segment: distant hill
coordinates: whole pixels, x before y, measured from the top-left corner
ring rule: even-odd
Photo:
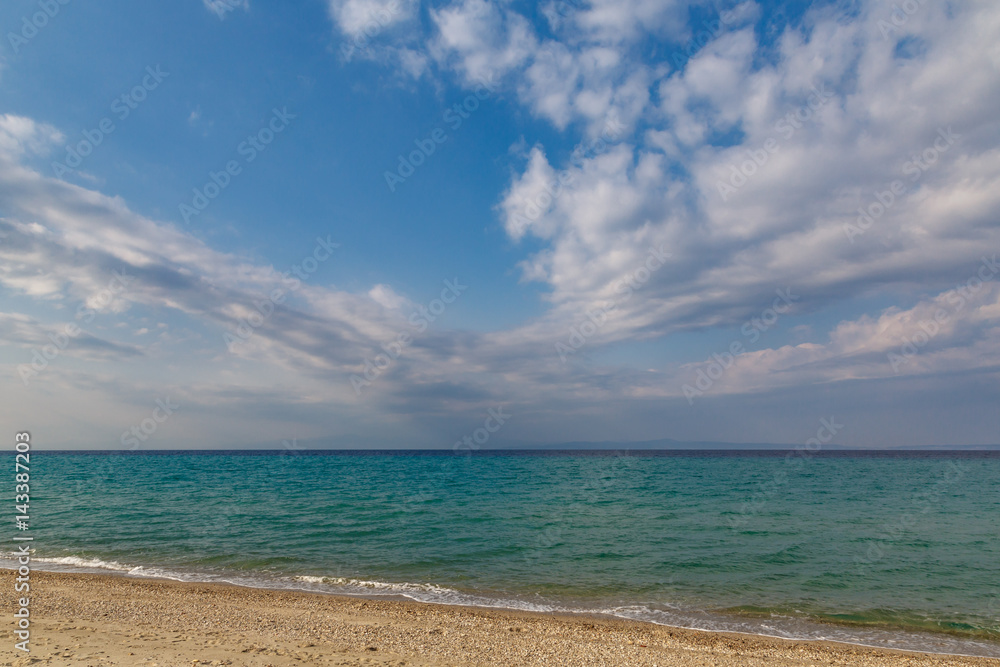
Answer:
[[[494,449],[567,450],[791,450],[804,445],[800,444],[744,443],[701,441],[680,441],[672,439],[659,439],[644,441],[601,441],[595,442],[575,441],[551,444],[547,443],[507,443],[498,446]],[[849,446],[830,443],[822,446],[822,451],[861,451],[869,449],[900,451],[953,451],[957,450],[978,451],[1000,451],[1000,444],[988,445],[940,445],[877,447],[872,448],[856,446]]]

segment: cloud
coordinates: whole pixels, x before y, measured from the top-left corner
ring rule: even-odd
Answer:
[[[235,329],[260,301],[277,289],[285,289],[295,304],[275,311],[272,324],[257,330],[249,348],[288,365],[305,364],[321,359],[320,368],[332,369],[357,361],[368,336],[389,331],[398,317],[370,296],[337,292],[302,283],[269,266],[256,265],[238,257],[214,251],[192,236],[170,224],[156,222],[132,212],[122,200],[44,176],[10,159],[24,154],[39,134],[28,119],[8,119],[0,127],[0,145],[4,150],[0,164],[0,196],[10,216],[0,220],[0,227],[6,236],[0,250],[3,261],[0,282],[7,290],[56,302],[76,302],[111,313],[122,313],[132,304],[164,310],[211,325],[221,345],[223,331]],[[111,299],[101,299],[116,270],[132,277],[127,290]],[[392,291],[375,291],[385,303]]]
[[[379,284],[370,289],[368,294],[374,301],[388,310],[398,311],[407,306],[412,307],[412,304],[405,298],[395,292],[389,285]]]
[[[42,324],[30,316],[19,313],[0,313],[0,344],[14,344],[26,350],[40,350],[44,347],[51,346],[57,341],[66,341],[64,347],[60,347],[59,354],[94,361],[108,362],[141,355],[141,349],[133,345],[124,344],[109,340],[84,332],[77,334],[67,334],[65,324],[57,325]],[[30,355],[25,354],[25,359],[30,362]]]
[[[983,111],[1000,103],[1000,81],[993,77],[953,77],[945,72],[989,70],[990,32],[972,26],[997,25],[996,13],[983,4],[967,3],[950,17],[930,7],[906,27],[923,33],[927,53],[901,62],[893,56],[894,44],[883,39],[873,17],[864,13],[854,22],[825,10],[811,13],[800,28],[787,32],[778,43],[781,57],[773,64],[755,62],[759,46],[751,29],[721,34],[679,70],[660,82],[655,100],[644,112],[651,129],[597,155],[567,165],[550,163],[538,145],[500,200],[501,218],[512,239],[528,232],[546,245],[522,264],[525,278],[546,283],[552,302],[586,305],[607,297],[620,273],[651,245],[663,244],[674,252],[675,261],[636,296],[644,315],[631,321],[635,330],[617,332],[624,338],[739,323],[764,303],[775,288],[790,285],[807,294],[803,313],[879,290],[904,290],[913,284],[942,289],[1000,238],[994,219],[1000,206],[1000,149],[996,138],[997,120]],[[521,209],[560,173],[569,173],[574,183],[527,226],[516,222]],[[893,203],[853,243],[847,228],[858,223],[859,207],[879,212],[879,196]],[[897,180],[905,190],[897,196],[887,190]],[[956,98],[970,102],[956,108]]]
[[[429,55],[466,86],[488,71],[500,72],[527,110],[580,141],[572,156],[554,162],[543,144],[534,145],[496,204],[503,226],[512,241],[534,236],[542,246],[520,263],[523,280],[543,282],[551,308],[543,317],[504,334],[503,345],[488,337],[474,342],[480,355],[517,367],[522,389],[549,383],[574,396],[595,399],[613,389],[634,396],[676,396],[680,383],[669,380],[698,367],[683,365],[643,374],[624,368],[570,370],[545,363],[521,369],[518,359],[566,337],[569,328],[614,299],[616,289],[652,248],[668,248],[674,256],[586,342],[594,352],[609,343],[656,339],[682,332],[738,326],[772,300],[774,289],[790,286],[803,296],[793,315],[800,316],[876,294],[905,298],[916,286],[939,295],[979,261],[983,248],[1000,247],[1000,148],[994,109],[1000,107],[1000,81],[994,76],[1000,15],[990,3],[970,1],[923,8],[887,37],[880,28],[883,6],[864,2],[848,13],[837,5],[823,5],[765,35],[753,26],[761,11],[754,2],[743,3],[703,35],[686,31],[684,6],[645,2],[544,5],[549,37],[511,6],[464,0],[434,11]],[[919,322],[943,295],[912,309],[890,309],[877,316],[845,321],[829,334],[830,340],[745,353],[717,389],[721,392],[773,391],[802,384],[885,379],[897,375],[886,359],[891,347],[913,332],[902,321]],[[974,371],[977,351],[994,343],[992,320],[972,321],[970,312],[955,317],[901,373]],[[650,34],[676,40],[685,55],[665,68],[643,58],[639,47]],[[611,118],[623,128],[622,134],[599,151],[587,150]]]
[[[875,380],[906,376],[939,376],[1000,370],[1000,268],[995,254],[970,269],[970,275],[953,289],[922,300],[909,309],[887,308],[877,317],[864,316],[838,323],[824,343],[806,343],[732,354],[724,348],[708,361],[682,366],[670,382],[657,381],[663,395],[683,393],[683,384],[713,394],[744,393],[856,380]],[[737,337],[734,342],[747,343],[747,338]],[[710,378],[711,382],[697,381],[702,376]]]
[[[0,159],[13,160],[18,159],[28,154],[41,155],[47,155],[52,146],[59,144],[65,139],[62,133],[52,126],[42,123],[38,123],[29,118],[9,114],[0,115]]]
[[[330,0],[329,9],[331,16],[340,30],[346,35],[353,37],[380,32],[384,29],[411,20],[415,15],[419,4],[413,0]]]
[[[990,4],[975,1],[924,7],[887,38],[879,27],[882,5],[862,2],[852,13],[833,5],[820,5],[767,41],[748,23],[760,10],[753,2],[742,3],[717,29],[696,38],[706,42],[676,69],[644,60],[640,46],[650,35],[694,39],[683,20],[688,6],[647,2],[546,5],[550,37],[512,6],[476,0],[457,0],[431,12],[427,55],[466,85],[492,73],[502,76],[528,110],[568,133],[580,131],[580,147],[589,146],[611,119],[625,128],[612,149],[552,164],[544,145],[537,145],[498,203],[502,224],[514,241],[532,234],[545,244],[521,264],[524,279],[546,283],[553,303],[587,306],[606,298],[619,274],[651,245],[670,247],[677,261],[644,289],[635,304],[644,314],[631,319],[632,333],[619,326],[623,338],[738,323],[777,287],[794,284],[809,295],[803,313],[879,290],[899,290],[916,283],[939,289],[974,258],[980,244],[1000,241],[993,219],[998,206],[1000,166],[994,110],[1000,102],[1000,81],[992,75],[999,15]],[[864,236],[851,239],[845,229],[897,180],[906,188]],[[568,175],[576,184],[548,202],[543,193],[558,175]],[[541,196],[545,211],[526,223],[522,211]],[[942,132],[952,139],[947,151],[933,150]],[[915,176],[912,157],[933,154],[933,165],[921,161]],[[897,47],[919,38],[920,49]]]
[[[329,12],[334,24],[343,38],[340,47],[340,53],[343,61],[350,62],[356,59],[374,61],[397,70],[406,78],[419,79],[428,69],[430,60],[426,52],[419,47],[422,40],[418,30],[419,0],[329,0]]]
[[[228,13],[236,9],[241,9],[245,11],[249,11],[249,0],[203,0],[205,8],[217,15],[220,20],[225,18]]]
[[[659,37],[676,37],[685,30],[686,3],[660,0],[593,0],[575,11],[571,11],[572,22],[580,32],[582,37],[598,43],[616,45],[626,45],[636,41],[644,35],[653,35]]]
[[[37,135],[30,119],[10,118],[5,126],[18,129],[0,136],[0,201],[7,216],[0,219],[0,286],[8,295],[40,303],[44,316],[5,311],[0,327],[0,338],[17,350],[8,357],[8,371],[16,376],[18,364],[31,364],[30,348],[46,344],[70,323],[84,329],[31,383],[31,390],[67,396],[96,381],[111,405],[159,387],[201,406],[212,405],[220,396],[250,392],[275,398],[289,414],[300,411],[316,423],[326,424],[337,414],[342,420],[316,432],[343,435],[349,423],[356,432],[389,435],[398,427],[384,424],[385,414],[414,415],[429,408],[432,395],[445,399],[455,409],[493,405],[497,392],[486,377],[495,370],[494,362],[475,360],[480,353],[499,361],[516,355],[488,350],[481,335],[432,329],[417,331],[410,315],[415,305],[386,284],[375,285],[361,293],[346,292],[246,258],[214,250],[185,230],[135,213],[122,199],[46,176],[20,161]],[[372,390],[359,397],[350,385],[349,375],[364,372],[365,364],[402,333],[412,335],[405,352]],[[159,336],[131,336],[128,331],[143,332],[147,319],[171,321]],[[304,239],[303,256],[314,256],[315,247],[337,247],[328,238]],[[234,336],[249,323],[253,334],[227,348],[226,335]],[[260,415],[250,415],[251,405],[227,401],[244,421]],[[114,425],[95,413],[89,417],[95,434]],[[124,276],[127,289],[109,289],[116,275]],[[235,424],[225,438],[247,430]],[[411,429],[412,442],[429,444]],[[421,394],[422,402],[406,398]],[[170,380],[178,372],[184,381]]]
[[[526,18],[499,5],[481,0],[462,0],[439,10],[430,10],[431,18],[436,28],[436,36],[430,50],[437,60],[457,70],[468,84],[474,85],[502,76],[507,72],[523,64],[536,47],[536,40],[533,29]]]

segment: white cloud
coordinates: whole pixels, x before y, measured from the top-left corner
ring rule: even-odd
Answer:
[[[719,356],[728,368],[720,374],[720,361],[713,359],[678,368],[669,383],[658,377],[661,396],[682,394],[682,384],[697,388],[699,372],[716,379],[704,394],[741,393],[860,379],[871,380],[905,376],[953,374],[998,366],[1000,362],[1000,267],[994,254],[971,268],[969,276],[953,289],[923,300],[909,309],[887,308],[877,317],[863,316],[855,320],[842,321],[831,331],[826,343],[807,343],[740,353],[731,359],[726,349],[719,349]],[[750,339],[737,336],[734,342],[745,343]]]
[[[47,155],[52,146],[64,142],[64,136],[55,128],[50,125],[36,122],[29,118],[8,114],[0,115],[0,159],[12,160],[18,159],[26,154]]]
[[[339,29],[346,35],[353,37],[364,35],[374,37],[383,30],[400,23],[413,19],[419,5],[416,0],[330,0],[329,5],[330,12]]]
[[[224,19],[228,13],[236,9],[241,9],[245,11],[249,11],[249,0],[203,0],[205,8],[217,15],[219,19]]]
[[[659,37],[676,37],[683,32],[685,27],[687,4],[668,0],[592,0],[570,15],[573,22],[586,38],[599,43],[619,45],[635,41],[645,34],[649,34]]]
[[[639,294],[643,315],[632,321],[635,331],[617,331],[623,337],[734,323],[749,315],[778,286],[795,285],[809,296],[809,308],[856,297],[874,289],[902,289],[914,283],[940,289],[977,258],[982,248],[1000,245],[995,213],[1000,209],[1000,146],[996,134],[998,119],[986,109],[1000,108],[1000,79],[987,76],[956,77],[947,73],[990,71],[990,46],[1000,34],[996,10],[981,3],[965,2],[950,17],[930,7],[906,28],[922,33],[928,49],[921,59],[901,61],[893,57],[894,44],[882,38],[871,15],[850,22],[826,9],[806,17],[803,32],[788,32],[780,42],[780,58],[772,65],[753,64],[758,45],[750,30],[722,33],[681,70],[660,83],[657,108],[647,107],[645,142],[623,143],[613,150],[566,168],[577,183],[526,228],[548,245],[523,264],[526,278],[547,282],[553,302],[588,304],[606,296],[620,271],[653,241],[674,250],[676,265],[661,273]],[[520,202],[532,198],[562,165],[550,164],[539,146],[503,197],[500,208],[508,232],[515,240],[525,229],[513,223]],[[844,228],[896,179],[908,188],[863,236],[850,243]],[[960,138],[916,178],[904,170],[910,157],[932,148],[949,126]],[[749,164],[750,177],[724,202],[718,187],[771,140],[777,147],[764,165]],[[555,121],[572,118],[568,96],[553,85],[559,100],[548,107]],[[790,125],[784,118],[799,111],[808,118]],[[830,92],[816,106],[814,87]]]
[[[329,0],[330,15],[342,38],[339,49],[342,60],[349,63],[354,60],[369,60],[394,68],[403,74],[404,78],[420,79],[428,69],[429,57],[424,49],[420,48],[421,39],[419,33],[419,0]]]
[[[404,297],[396,293],[389,285],[379,284],[373,287],[368,293],[369,297],[374,301],[388,310],[398,311],[404,307],[412,304]]]
[[[644,60],[637,47],[649,34],[701,41],[705,36],[685,32],[686,6],[643,1],[542,7],[554,36],[544,39],[512,6],[476,0],[458,0],[431,12],[433,28],[428,54],[469,84],[490,72],[501,72],[527,109],[568,133],[582,122],[582,144],[596,136],[609,117],[618,119],[629,133],[642,124],[641,136],[626,135],[615,149],[570,165],[549,163],[544,146],[537,146],[498,204],[507,233],[516,240],[529,232],[547,245],[522,263],[525,278],[549,284],[552,302],[587,304],[604,297],[619,272],[651,242],[667,244],[678,259],[677,271],[665,271],[642,293],[644,315],[632,323],[646,335],[737,321],[778,285],[795,284],[812,290],[811,307],[858,296],[873,288],[899,288],[918,280],[927,265],[936,267],[930,283],[938,287],[973,256],[978,242],[995,243],[1000,168],[994,109],[1000,108],[1000,84],[993,74],[1000,15],[991,4],[975,0],[922,8],[889,40],[879,30],[882,5],[865,2],[851,15],[832,5],[813,10],[769,44],[766,58],[752,24],[760,8],[743,2],[678,71],[670,71]],[[843,227],[897,178],[909,188],[863,237],[850,244]],[[909,157],[932,145],[939,129],[949,128],[962,139],[915,182],[902,172]],[[719,186],[766,145],[775,147],[732,196],[722,199]],[[549,202],[541,192],[559,174],[570,173],[578,185]],[[924,47],[914,57],[899,57],[896,39],[917,36]],[[527,224],[514,218],[541,195],[545,211]]]
[[[499,5],[482,0],[461,0],[439,10],[431,10],[430,14],[438,32],[431,48],[438,60],[454,67],[470,86],[501,77],[509,71],[522,65],[538,45],[533,29],[526,18]]]
[[[37,126],[28,119],[9,117],[0,122],[0,199],[9,215],[0,222],[6,237],[0,247],[0,285],[13,292],[60,302],[75,301],[103,313],[124,313],[132,303],[185,316],[212,328],[222,350],[222,331],[234,329],[260,298],[281,287],[290,293],[289,282],[270,266],[254,265],[238,257],[215,251],[174,226],[147,219],[131,211],[122,200],[41,175],[10,158],[24,154],[40,134]],[[252,339],[272,357],[287,365],[321,356],[320,368],[344,370],[360,358],[371,342],[366,336],[393,331],[399,316],[389,313],[381,303],[393,302],[391,289],[377,288],[374,297],[334,292],[306,284],[295,293],[296,302],[274,314],[274,326],[260,327]],[[113,272],[122,270],[132,279],[126,291],[108,291]],[[303,316],[303,323],[283,328],[281,322]],[[313,303],[316,312],[307,314]]]

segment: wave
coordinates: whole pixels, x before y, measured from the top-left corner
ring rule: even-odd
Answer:
[[[390,582],[337,577],[313,576],[296,576],[291,578],[294,582],[315,585],[310,587],[292,586],[296,589],[366,597],[379,596],[401,597],[425,603],[511,609],[542,612],[578,612],[582,610],[507,597],[491,596],[462,591],[430,583]]]
[[[52,558],[38,557],[32,557],[32,562],[42,562],[75,567],[98,569],[103,569],[115,571],[127,571],[134,569],[132,566],[124,565],[116,561],[106,561],[96,558],[86,558],[74,556]]]
[[[39,557],[32,554],[31,561],[35,569],[46,571],[90,573],[94,570],[101,570],[125,574],[131,576],[148,578],[167,579],[179,581],[200,581],[199,575],[193,573],[173,572],[162,568],[137,565],[131,565],[112,560],[108,561],[98,558],[92,558],[76,556],[52,557]],[[0,567],[15,569],[19,566],[14,554],[10,552],[0,552]],[[39,562],[46,566],[39,567]]]

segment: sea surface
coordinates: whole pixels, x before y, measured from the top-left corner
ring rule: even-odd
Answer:
[[[268,452],[31,453],[31,524],[36,568],[197,581],[519,609],[593,612],[676,626],[1000,658],[1000,452],[646,452],[316,452],[285,450]],[[11,567],[10,549],[1,553],[0,565]]]

